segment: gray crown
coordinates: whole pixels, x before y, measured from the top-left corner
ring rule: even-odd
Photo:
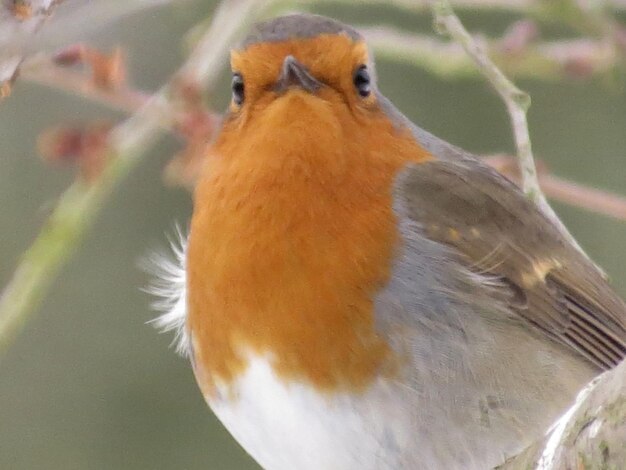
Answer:
[[[253,44],[264,42],[277,42],[284,41],[295,38],[311,38],[323,34],[344,34],[356,41],[362,40],[362,36],[354,29],[340,22],[330,18],[318,15],[306,14],[295,14],[276,18],[254,25],[249,34],[239,45],[238,49],[244,49]]]

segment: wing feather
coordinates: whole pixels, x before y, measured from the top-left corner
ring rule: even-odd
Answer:
[[[600,369],[610,369],[626,357],[626,304],[615,294],[602,275],[578,250],[565,240],[556,227],[513,184],[489,167],[474,159],[465,157],[457,160],[438,160],[410,166],[399,178],[394,197],[403,199],[408,215],[428,238],[453,247],[470,270],[499,278],[502,297],[508,299],[510,309],[550,337],[568,346]]]

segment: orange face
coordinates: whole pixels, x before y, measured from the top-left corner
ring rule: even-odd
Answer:
[[[353,77],[355,72],[359,67],[368,64],[367,46],[362,42],[356,43],[346,35],[321,35],[313,39],[296,39],[289,41],[274,43],[256,43],[241,51],[233,51],[231,61],[232,71],[241,74],[245,85],[245,100],[242,106],[231,104],[232,117],[244,122],[259,116],[259,112],[272,105],[284,106],[284,100],[280,99],[281,95],[274,92],[275,85],[285,58],[290,55],[306,67],[310,74],[325,85],[316,94],[308,96],[323,100],[333,106],[349,107],[356,115],[371,107],[375,100],[373,94],[364,99],[354,90]]]
[[[231,104],[231,111],[207,159],[206,167],[197,189],[188,250],[188,323],[191,333],[198,379],[205,393],[211,393],[215,381],[228,384],[244,370],[251,354],[269,357],[277,374],[288,380],[306,382],[323,391],[361,389],[378,375],[392,373],[397,360],[374,326],[373,297],[386,283],[397,240],[391,196],[394,177],[406,163],[431,158],[406,129],[396,127],[379,107],[374,94],[363,96],[355,89],[354,72],[368,61],[366,45],[342,35],[323,35],[315,38],[256,44],[232,54],[232,70],[243,77],[244,101]],[[292,55],[322,85],[313,92],[296,85],[278,91],[277,81],[287,56]]]

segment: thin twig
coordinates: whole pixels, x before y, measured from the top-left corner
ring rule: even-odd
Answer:
[[[48,56],[39,55],[25,60],[20,67],[20,81],[24,80],[83,97],[115,109],[129,113],[134,113],[148,101],[150,95],[127,87],[117,88],[103,88],[94,83],[92,76],[88,73],[55,64]]]
[[[626,197],[570,181],[551,174],[547,168],[538,161],[538,176],[541,187],[546,196],[554,200],[595,213],[603,215],[622,221],[626,221]],[[491,155],[483,158],[484,162],[488,164],[517,184],[521,183],[519,169],[515,157],[506,155]]]
[[[530,96],[518,88],[505,76],[465,28],[454,12],[448,0],[428,0],[435,19],[435,24],[439,32],[447,34],[461,45],[503,100],[505,104],[510,117],[516,145],[518,161],[522,177],[522,189],[526,194],[560,230],[565,238],[569,240],[580,252],[587,256],[548,203],[540,187],[533,156],[526,114],[530,104]]]
[[[626,221],[626,197],[614,194],[601,190],[584,186],[550,174],[540,174],[539,178],[541,186],[545,193],[550,197],[556,200],[596,213],[605,215],[622,221]]]
[[[537,174],[532,153],[531,144],[526,117],[527,110],[530,105],[530,96],[518,88],[504,75],[479,44],[469,34],[453,11],[447,0],[429,0],[433,10],[437,27],[440,32],[450,35],[456,42],[460,44],[505,103],[511,119],[519,161],[521,168],[523,189],[529,198],[539,205],[544,204],[538,182]]]
[[[162,123],[172,119],[168,114],[170,107],[168,100],[180,77],[177,73],[173,80],[166,85],[137,112],[113,130],[109,140],[110,162],[96,181],[88,183],[83,180],[76,180],[63,194],[48,220],[30,248],[25,252],[12,278],[0,297],[0,352],[6,349],[23,327],[29,317],[45,295],[58,271],[67,260],[84,236],[105,200],[112,190],[138,163],[144,150],[159,136]],[[216,70],[220,70],[226,59],[229,45],[266,2],[262,0],[224,0],[217,8],[210,27],[181,69],[185,80],[202,80],[204,85],[210,88],[214,86],[218,76]]]

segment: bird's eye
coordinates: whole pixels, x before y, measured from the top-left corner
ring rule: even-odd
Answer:
[[[233,102],[237,105],[241,105],[244,100],[244,88],[245,90],[243,78],[240,73],[233,73],[231,85],[232,91],[232,98]]]
[[[354,72],[353,82],[355,87],[357,91],[361,97],[366,97],[370,95],[371,91],[371,82],[370,75],[367,69],[366,65],[362,65]]]

